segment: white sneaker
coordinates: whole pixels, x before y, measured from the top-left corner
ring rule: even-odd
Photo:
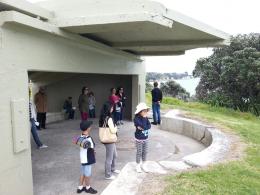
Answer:
[[[38,148],[40,149],[48,148],[48,146],[43,144],[43,145]]]
[[[115,170],[111,172],[118,174],[122,171],[118,170]]]
[[[106,180],[114,180],[116,177],[113,175],[109,176],[111,177],[105,177]]]
[[[142,171],[140,163],[136,165],[136,170],[138,173],[142,173]]]

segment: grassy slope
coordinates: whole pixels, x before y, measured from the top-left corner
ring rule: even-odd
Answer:
[[[166,109],[178,108],[187,111],[190,116],[198,117],[209,122],[217,124],[224,128],[234,132],[240,136],[244,142],[248,143],[247,153],[246,157],[238,161],[232,162],[211,167],[207,170],[186,173],[182,173],[178,175],[166,178],[168,185],[162,194],[217,194],[221,195],[228,194],[260,194],[260,119],[248,113],[243,113],[223,108],[218,108],[199,103],[186,103],[173,98],[165,98],[162,105],[162,109]],[[151,104],[151,95],[147,93],[146,98],[147,103]]]

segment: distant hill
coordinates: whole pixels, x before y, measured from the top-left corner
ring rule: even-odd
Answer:
[[[146,81],[149,82],[161,80],[170,80],[175,79],[175,80],[184,78],[185,77],[189,76],[188,73],[189,72],[179,73],[174,73],[176,72],[170,73],[163,73],[151,72],[147,72],[146,77]]]

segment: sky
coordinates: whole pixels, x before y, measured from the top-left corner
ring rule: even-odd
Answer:
[[[217,29],[225,32],[232,35],[241,34],[252,33],[250,32],[260,33],[260,10],[259,12],[260,4],[260,0],[195,0],[155,0],[162,3],[168,8],[182,13],[186,15],[209,25]],[[191,74],[196,64],[197,59],[202,57],[206,57],[212,54],[212,48],[204,48],[202,49],[197,49],[186,51],[185,55],[177,56],[151,57],[146,57],[146,66],[147,72],[187,72]],[[157,68],[159,64],[160,69]]]
[[[154,0],[161,3],[168,8],[179,12],[209,25],[217,29],[225,32],[232,35],[249,33],[253,32],[260,33],[260,10],[259,12],[260,4],[260,0],[192,0]],[[186,51],[185,55],[177,56],[145,57],[146,68],[147,72],[187,72],[191,74],[195,66],[197,59],[202,57],[206,57],[212,54],[212,48],[205,48],[201,49],[198,49]],[[42,0],[28,0],[34,2],[40,1]],[[157,68],[159,64],[160,69]]]

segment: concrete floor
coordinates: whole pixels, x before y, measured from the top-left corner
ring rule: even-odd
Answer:
[[[49,146],[48,148],[39,150],[37,149],[33,140],[31,140],[32,144],[32,160],[34,187],[34,195],[72,195],[77,193],[75,193],[77,186],[80,172],[79,149],[76,145],[72,144],[72,138],[82,132],[79,129],[79,120],[73,120],[50,124],[46,127],[49,128],[38,133],[43,143]],[[160,130],[157,127],[153,126],[150,135],[148,160],[158,161],[161,160],[177,160],[188,154],[194,153],[205,149],[203,145],[192,139],[181,135],[175,134]],[[135,161],[134,133],[135,129],[132,122],[125,122],[123,126],[120,127],[119,134],[119,143],[117,143],[118,154],[117,165],[117,169],[122,169],[127,162]],[[97,120],[94,120],[94,124],[92,130],[92,136],[96,142],[97,162],[93,168],[92,185],[100,194],[110,182],[103,178],[104,176],[105,147],[98,141],[98,131]]]

